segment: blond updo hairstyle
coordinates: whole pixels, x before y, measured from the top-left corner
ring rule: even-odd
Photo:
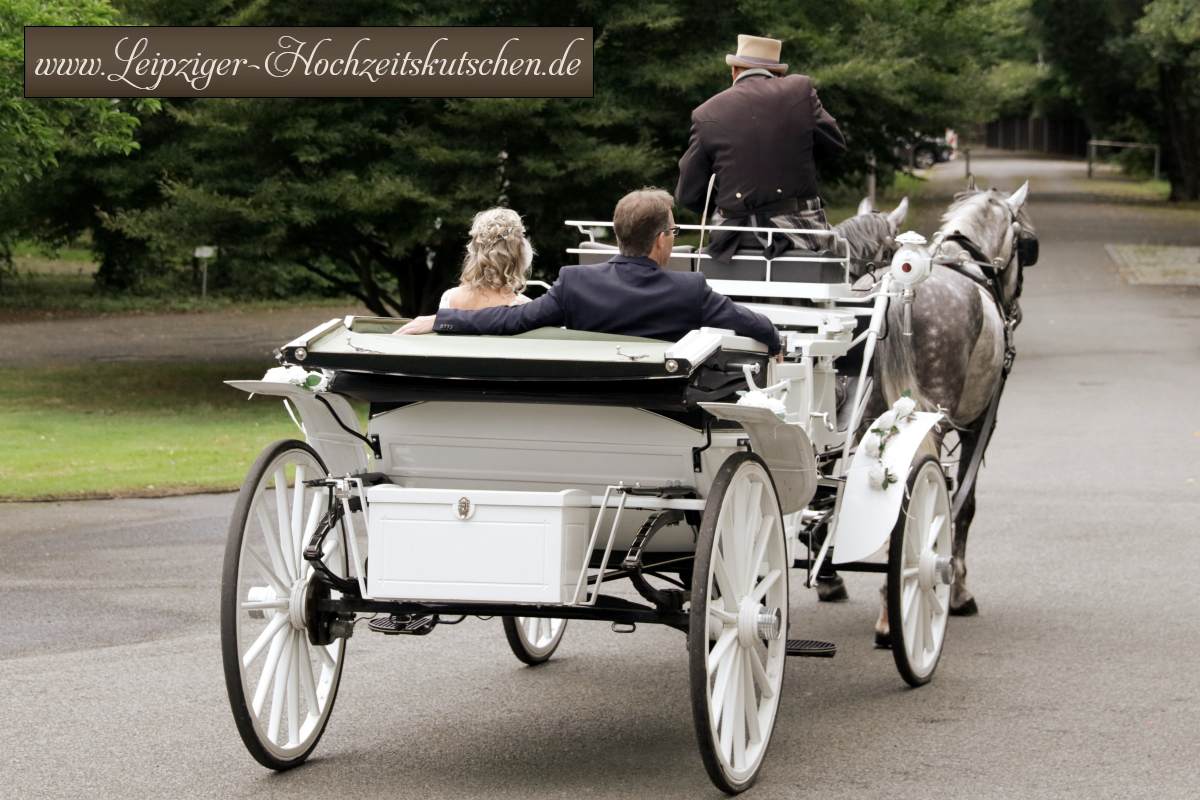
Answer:
[[[533,247],[525,235],[525,228],[519,215],[510,209],[498,207],[479,212],[473,219],[460,280],[460,286],[498,291],[507,289],[518,295],[525,289],[534,253]]]

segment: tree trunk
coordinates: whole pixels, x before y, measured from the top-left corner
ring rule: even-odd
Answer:
[[[1183,65],[1163,64],[1159,66],[1159,91],[1165,119],[1165,144],[1171,189],[1170,200],[1176,201],[1200,200],[1200,86],[1189,86],[1189,77]]]

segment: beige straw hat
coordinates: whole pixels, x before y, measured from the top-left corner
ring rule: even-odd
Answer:
[[[761,68],[782,74],[787,72],[788,65],[780,62],[782,42],[776,39],[746,35],[738,35],[737,54],[726,54],[726,63],[731,66],[747,68]]]

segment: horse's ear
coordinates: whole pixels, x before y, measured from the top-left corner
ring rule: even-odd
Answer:
[[[970,173],[968,176],[966,190],[969,192],[976,191],[977,188],[974,174]]]
[[[1019,211],[1026,201],[1029,187],[1029,183],[1027,179],[1019,189],[1012,193],[1006,200],[1006,202],[1014,213]]]
[[[869,197],[864,197],[860,202],[857,209],[856,215],[861,216],[873,212],[874,208],[872,203]]]
[[[909,205],[908,197],[906,195],[892,212],[887,214],[887,220],[891,230],[894,233],[898,231],[900,226],[904,221],[906,217]]]

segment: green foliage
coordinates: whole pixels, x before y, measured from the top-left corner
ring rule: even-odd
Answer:
[[[0,0],[0,143],[0,195],[41,177],[65,156],[90,153],[128,154],[138,146],[133,137],[138,119],[127,111],[131,103],[116,103],[103,99],[23,99],[24,54],[23,27],[29,25],[113,25],[115,12],[105,0]],[[156,105],[158,101],[143,101],[139,104],[148,109]]]
[[[1081,107],[1094,133],[1107,137],[1161,143],[1165,166],[1171,181],[1173,200],[1200,200],[1200,7],[1192,0],[1035,0],[1034,6],[1049,59],[1068,88],[1069,97]],[[1133,162],[1140,163],[1139,156],[1127,156]]]

